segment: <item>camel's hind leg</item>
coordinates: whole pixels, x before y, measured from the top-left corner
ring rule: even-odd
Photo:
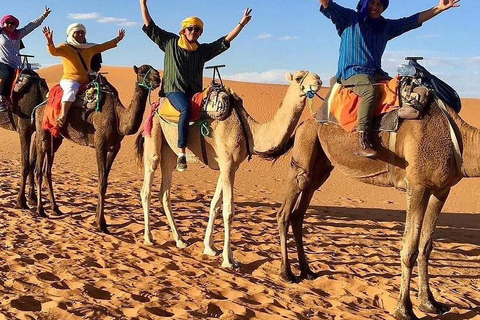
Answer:
[[[449,311],[451,307],[438,303],[434,298],[429,286],[429,281],[428,270],[430,254],[433,248],[433,241],[432,237],[435,229],[438,217],[449,194],[450,188],[434,193],[430,198],[421,231],[419,246],[418,266],[419,284],[419,290],[420,310],[427,313],[442,314]]]
[[[151,245],[153,244],[154,240],[150,230],[150,221],[149,216],[151,201],[152,186],[155,172],[158,166],[160,159],[161,145],[162,141],[157,139],[161,139],[160,127],[157,124],[156,130],[151,132],[151,136],[145,136],[144,139],[143,164],[144,168],[144,178],[141,193],[141,198],[144,215],[144,244]]]
[[[172,232],[172,234],[178,248],[184,248],[188,245],[184,241],[182,236],[178,229],[174,218],[173,217],[171,206],[171,193],[172,173],[176,167],[177,156],[168,145],[164,139],[162,145],[161,159],[160,160],[162,176],[160,192],[161,193],[162,201],[163,208]]]
[[[46,155],[47,160],[46,164],[45,175],[47,181],[49,198],[50,203],[52,212],[57,215],[61,215],[63,214],[60,210],[56,202],[53,189],[52,170],[54,159],[55,152],[56,152],[62,143],[63,139],[59,138],[53,139],[53,152],[51,149]]]
[[[25,194],[27,179],[32,171],[32,167],[30,165],[30,152],[31,134],[31,130],[24,130],[20,129],[19,135],[20,139],[21,159],[21,175],[20,188],[17,197],[17,202],[14,208],[21,209],[28,209],[27,200]]]
[[[407,182],[407,208],[405,228],[401,252],[401,261],[402,271],[400,292],[394,317],[399,320],[407,320],[418,319],[413,312],[412,304],[410,296],[410,285],[412,270],[414,265],[417,260],[420,237],[421,230],[425,213],[431,193],[424,186],[419,183]]]
[[[214,221],[216,216],[220,210],[221,205],[220,204],[220,199],[222,195],[222,188],[223,182],[219,177],[214,195],[211,202],[210,207],[209,218],[205,234],[204,243],[204,251],[203,253],[214,257],[218,253],[214,246],[213,235]]]
[[[35,183],[35,179],[34,175],[36,159],[37,155],[36,144],[36,132],[34,132],[31,139],[32,141],[30,145],[30,155],[29,164],[30,168],[28,178],[28,182],[29,188],[27,197],[27,201],[29,205],[35,206],[36,204]]]
[[[36,211],[38,216],[46,217],[45,211],[43,206],[42,197],[42,182],[44,171],[44,165],[46,153],[50,151],[50,147],[49,142],[50,134],[44,131],[37,134],[36,145],[36,150],[37,157],[36,162],[35,177],[37,193],[37,207]]]

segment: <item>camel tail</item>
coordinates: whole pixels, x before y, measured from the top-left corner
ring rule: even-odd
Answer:
[[[267,160],[272,161],[275,163],[280,157],[286,155],[292,148],[294,144],[295,135],[292,135],[284,145],[280,148],[265,152],[259,153],[255,153],[258,155],[262,158]]]
[[[141,129],[136,138],[135,145],[135,159],[137,163],[140,167],[143,167],[143,163],[144,145],[145,138],[143,135],[143,129],[142,131]]]

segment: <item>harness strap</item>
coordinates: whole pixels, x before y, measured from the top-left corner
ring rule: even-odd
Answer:
[[[445,105],[444,102],[435,95],[434,94],[438,107],[439,105],[440,109],[447,119],[448,120],[450,136],[451,136],[451,140],[453,145],[453,150],[458,171],[461,172],[463,161],[460,148],[459,143],[452,124],[452,120],[448,113]]]
[[[396,177],[395,173],[396,165],[395,167],[396,147],[396,143],[397,133],[395,132],[389,132],[389,143],[388,148],[390,152],[389,155],[388,172],[389,178],[394,187],[396,184]]]
[[[232,108],[235,110],[238,116],[240,124],[241,124],[242,131],[245,138],[247,153],[247,161],[250,161],[252,158],[252,154],[250,151],[250,144],[249,142],[245,124],[243,120],[239,110],[238,111],[236,107]]]

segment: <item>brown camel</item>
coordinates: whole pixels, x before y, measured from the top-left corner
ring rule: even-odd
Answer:
[[[206,164],[212,169],[220,171],[216,189],[211,203],[209,218],[204,240],[204,254],[213,255],[217,254],[213,244],[213,226],[215,217],[220,208],[220,199],[223,193],[223,216],[225,233],[224,242],[222,267],[237,267],[230,245],[230,233],[234,212],[233,194],[235,174],[241,163],[247,158],[248,154],[254,154],[267,158],[279,152],[284,153],[282,149],[295,129],[306,103],[306,92],[317,92],[321,86],[320,78],[316,74],[303,71],[298,71],[295,75],[287,74],[287,80],[291,83],[282,104],[271,123],[260,124],[251,118],[243,106],[242,100],[234,95],[230,95],[230,103],[233,108],[231,115],[225,121],[209,121],[211,135],[205,138],[205,151],[207,162],[202,154],[200,129],[191,130],[189,135],[187,156],[189,160],[196,158]],[[186,245],[178,231],[172,215],[170,199],[170,193],[172,173],[176,166],[177,157],[174,152],[177,139],[178,128],[155,118],[151,136],[144,137],[140,134],[137,139],[137,156],[139,160],[143,158],[145,176],[141,194],[145,225],[144,234],[144,240],[145,244],[151,244],[153,240],[149,225],[149,214],[151,198],[151,190],[154,173],[159,164],[162,178],[160,191],[164,210],[178,248],[182,248]]]
[[[32,134],[35,132],[35,124],[31,122],[31,116],[34,108],[45,100],[48,92],[47,82],[34,71],[30,69],[24,69],[21,73],[17,82],[14,87],[12,102],[13,107],[11,116],[8,112],[0,112],[0,127],[13,131],[17,131],[20,139],[21,161],[21,179],[20,188],[17,196],[15,208],[24,209],[28,209],[25,193],[27,181],[29,177],[29,187],[28,200],[31,204],[35,202],[35,198],[33,172],[34,165],[30,160],[30,150]]]
[[[321,124],[312,119],[303,123],[296,132],[285,199],[277,215],[280,237],[282,262],[281,267],[281,276],[290,281],[296,280],[290,268],[286,246],[288,228],[291,223],[297,248],[301,277],[314,278],[315,274],[310,269],[304,252],[302,234],[302,226],[305,213],[314,193],[327,179],[335,165],[346,175],[366,183],[406,190],[407,201],[406,220],[401,253],[402,272],[400,293],[395,314],[396,319],[418,319],[413,312],[410,296],[410,282],[413,265],[418,262],[420,309],[425,312],[440,314],[448,311],[449,307],[436,301],[429,287],[428,274],[429,257],[433,247],[432,235],[435,229],[437,219],[452,187],[464,177],[480,177],[480,130],[470,126],[461,119],[459,115],[439,101],[432,99],[426,106],[424,119],[404,121],[396,135],[396,143],[392,143],[389,133],[383,132],[373,137],[375,149],[380,152],[377,159],[369,159],[355,155],[357,134],[347,132],[335,124]],[[457,140],[460,148],[453,148]]]
[[[62,137],[52,139],[50,132],[42,129],[42,123],[44,108],[39,108],[36,113],[36,126],[37,138],[36,142],[37,158],[35,176],[37,184],[37,215],[45,216],[41,195],[42,173],[45,174],[48,184],[49,197],[52,211],[57,214],[61,214],[54,197],[52,185],[51,170],[54,158],[54,154],[61,144],[64,137],[78,144],[95,148],[98,168],[98,200],[96,212],[96,219],[98,230],[108,233],[107,225],[104,216],[104,202],[108,181],[108,176],[115,158],[120,148],[124,136],[134,134],[140,127],[147,100],[151,91],[160,85],[160,77],[159,72],[149,65],[143,65],[138,68],[134,66],[134,70],[137,75],[134,94],[129,107],[125,108],[122,104],[114,87],[108,84],[112,93],[104,94],[104,99],[102,99],[101,112],[89,111],[84,115],[84,108],[72,108],[68,114],[67,123],[62,130]],[[45,157],[47,162],[44,168]]]

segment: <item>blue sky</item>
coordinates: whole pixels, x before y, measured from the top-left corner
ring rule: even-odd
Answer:
[[[252,20],[239,36],[233,41],[230,49],[213,60],[208,64],[226,64],[227,68],[221,71],[224,78],[253,82],[285,83],[284,73],[304,69],[318,73],[327,85],[329,78],[335,74],[338,56],[339,38],[332,23],[318,12],[319,4],[317,0],[236,0],[149,0],[149,8],[154,21],[164,29],[175,32],[180,28],[180,21],[187,16],[194,15],[201,17],[205,23],[205,29],[200,42],[210,42],[229,32],[239,21],[246,7],[253,7]],[[455,8],[441,14],[422,26],[389,42],[382,63],[385,70],[394,76],[397,65],[404,61],[405,56],[425,56],[423,63],[429,70],[454,87],[462,97],[480,97],[480,0],[461,0],[461,8]],[[119,28],[125,28],[127,35],[117,48],[104,53],[104,65],[128,66],[150,64],[159,69],[163,69],[163,52],[145,36],[141,29],[142,23],[138,0],[47,0],[43,2],[36,0],[15,0],[6,13],[3,5],[0,15],[13,14],[19,18],[22,26],[41,14],[45,4],[53,11],[44,23],[54,29],[54,40],[57,45],[66,39],[65,32],[67,25],[74,22],[84,23],[87,28],[87,40],[91,42],[104,42],[116,36]],[[388,18],[399,18],[427,9],[437,4],[439,0],[392,0],[384,16]],[[60,63],[60,59],[49,56],[41,30],[37,29],[24,40],[27,47],[23,52],[36,55],[35,62],[39,62],[44,67]],[[346,7],[354,8],[358,0],[339,0],[336,2]]]

